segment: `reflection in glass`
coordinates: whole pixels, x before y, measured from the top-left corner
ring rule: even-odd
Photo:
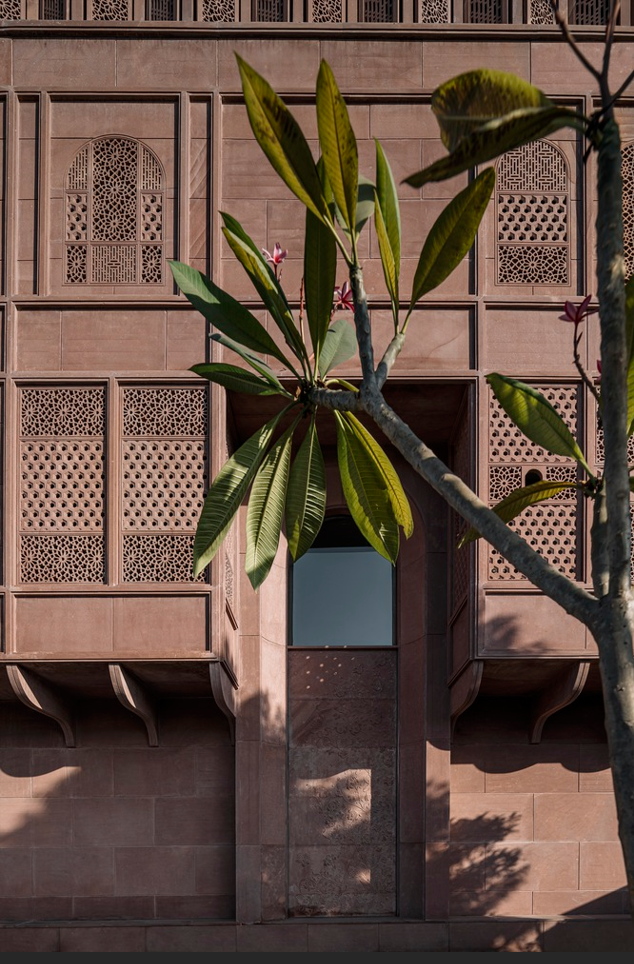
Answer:
[[[334,517],[326,520],[312,548],[294,564],[292,578],[292,643],[296,646],[388,646],[393,644],[393,566],[368,544],[349,517]]]

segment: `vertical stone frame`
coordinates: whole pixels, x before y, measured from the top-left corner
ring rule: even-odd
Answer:
[[[451,643],[448,675],[453,676],[461,671],[473,653],[473,628],[475,597],[475,572],[477,545],[471,544],[458,549],[457,544],[460,538],[468,530],[468,525],[462,517],[450,509],[449,514],[449,540],[448,555],[449,565],[448,630]],[[473,489],[476,477],[475,454],[475,430],[473,414],[474,408],[473,390],[470,386],[465,389],[465,396],[458,415],[449,448],[451,469]]]
[[[6,216],[7,202],[7,191],[5,157],[5,132],[7,113],[7,102],[5,97],[0,96],[0,297],[6,293],[7,288],[5,271],[7,266],[5,254],[7,238],[7,220]],[[1,342],[2,346],[2,355],[0,359],[0,368],[4,369],[4,320],[3,318]]]
[[[161,163],[148,147],[133,138],[111,135],[90,140],[75,156],[66,176],[63,284],[69,285],[162,285],[165,279],[164,248],[165,174]]]
[[[495,229],[495,285],[500,286],[569,286],[571,282],[571,196],[568,163],[561,149],[550,141],[540,140],[506,153],[496,162]]]

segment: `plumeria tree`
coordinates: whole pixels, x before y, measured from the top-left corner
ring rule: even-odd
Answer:
[[[624,277],[620,135],[613,107],[632,77],[612,92],[609,82],[610,57],[619,4],[611,11],[601,65],[590,64],[557,14],[564,36],[597,84],[601,106],[589,117],[556,104],[533,86],[511,74],[485,69],[463,73],[434,90],[431,104],[448,154],[405,180],[414,187],[479,170],[439,216],[423,244],[409,297],[404,299],[400,284],[401,226],[396,187],[390,165],[378,140],[374,181],[360,176],[356,141],[345,104],[328,63],[322,60],[316,84],[316,108],[320,155],[317,162],[292,112],[262,76],[237,56],[246,107],[254,136],[278,175],[306,208],[304,270],[297,317],[280,282],[285,251],[276,243],[273,253],[261,250],[233,216],[222,212],[224,236],[281,336],[276,340],[246,307],[199,272],[179,262],[170,263],[177,285],[211,324],[211,337],[238,360],[196,364],[192,371],[233,391],[280,398],[279,411],[229,457],[209,488],[197,529],[194,550],[194,573],[199,574],[217,552],[242,502],[248,498],[246,521],[246,571],[256,590],[269,573],[284,525],[291,557],[296,560],[310,548],[323,522],[326,503],[325,471],[316,415],[320,409],[330,414],[336,427],[338,468],[350,513],[370,545],[395,564],[401,536],[412,535],[412,512],[395,468],[359,415],[369,417],[407,462],[469,523],[462,543],[482,537],[545,594],[589,629],[598,646],[611,766],[631,903],[634,907],[634,601],[630,579],[630,475],[626,444],[634,429],[634,284]],[[562,317],[572,325],[574,362],[597,401],[604,431],[605,459],[602,473],[594,471],[564,421],[543,395],[527,384],[495,371],[486,377],[501,406],[529,439],[554,454],[574,458],[580,468],[577,486],[591,506],[592,592],[554,568],[508,524],[525,508],[571,487],[570,481],[543,480],[516,490],[491,509],[440,459],[387,402],[382,390],[402,349],[416,305],[447,278],[471,248],[494,186],[495,174],[489,162],[505,152],[566,127],[577,130],[598,163],[597,273],[602,379],[596,384],[582,368],[578,347],[586,321],[596,310],[589,295],[579,304],[567,302]],[[358,239],[371,218],[374,223],[393,320],[393,336],[383,356],[376,360]],[[358,351],[362,379],[355,385],[337,375],[337,366]],[[335,278],[338,255],[345,261],[349,277],[338,287]],[[269,358],[287,373],[283,379],[270,367]]]

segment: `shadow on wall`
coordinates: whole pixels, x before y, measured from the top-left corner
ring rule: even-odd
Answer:
[[[3,702],[0,741],[0,921],[139,919],[235,919],[234,749],[231,744],[227,721],[211,697],[159,700],[159,747],[150,747],[143,722],[110,698],[76,703],[77,747],[66,747],[59,727],[53,721],[14,702]]]

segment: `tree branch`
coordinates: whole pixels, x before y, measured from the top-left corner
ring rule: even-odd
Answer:
[[[400,332],[395,335],[390,342],[376,371],[376,383],[378,388],[381,389],[385,383],[393,366],[399,355],[405,343],[405,332]]]

